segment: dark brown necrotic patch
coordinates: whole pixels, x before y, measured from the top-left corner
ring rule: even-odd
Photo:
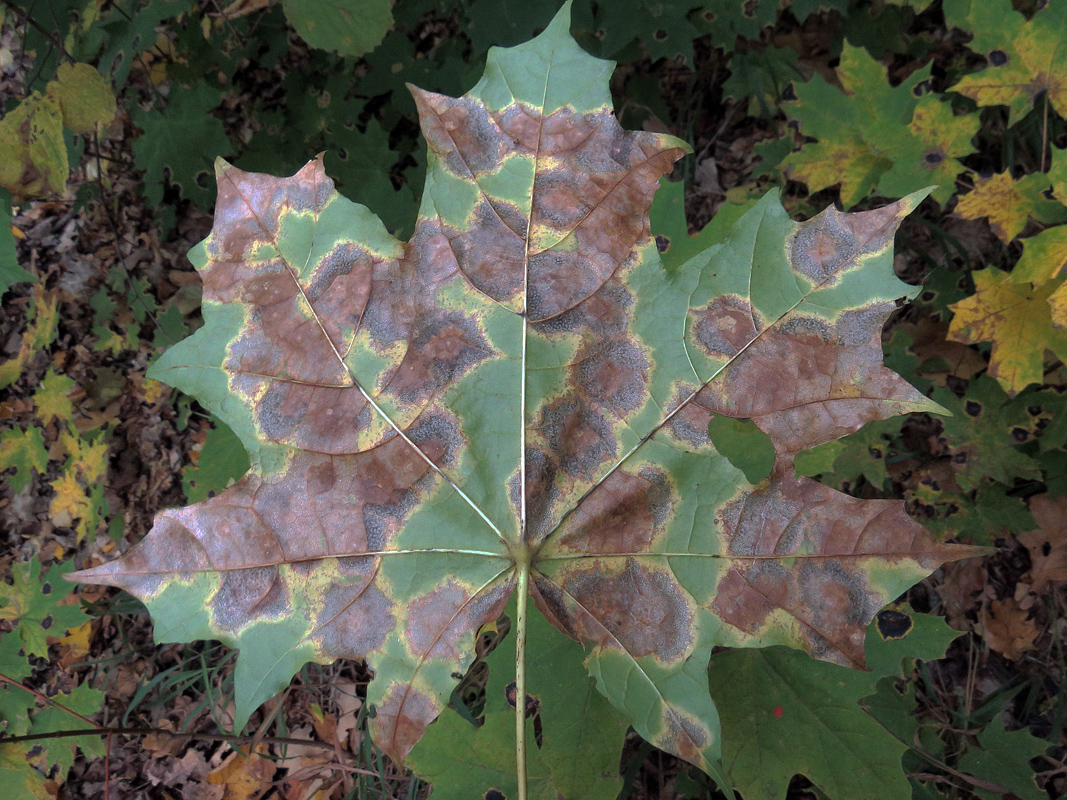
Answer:
[[[617,445],[610,424],[602,414],[588,407],[583,400],[571,399],[548,406],[543,412],[539,427],[546,439],[552,454],[565,473],[590,478],[598,466],[617,455]]]
[[[547,453],[532,447],[526,450],[525,459],[526,481],[526,508],[527,518],[525,534],[529,543],[535,543],[540,541],[551,532],[555,524],[552,510],[559,494],[556,484],[558,465]],[[517,495],[520,490],[516,480],[515,495],[515,503],[518,508]]]
[[[413,332],[408,350],[402,363],[390,381],[389,390],[404,403],[410,403],[427,398],[443,387],[460,379],[464,374],[491,354],[492,350],[475,322],[458,312],[441,311],[421,319]]]
[[[759,332],[762,327],[762,322],[758,316],[754,316],[749,303],[735,296],[724,296],[714,300],[701,310],[694,309],[689,312],[695,316],[694,334],[697,341],[708,355],[715,358],[729,358],[734,356],[744,348]]]
[[[289,609],[289,594],[283,584],[276,567],[263,567],[228,571],[224,575],[223,582],[212,603],[212,624],[220,629],[235,633],[256,619],[271,618],[276,619],[286,614]]]
[[[452,463],[465,444],[464,440],[457,421],[440,413],[423,415],[407,430],[407,436],[434,464],[441,465]]]
[[[605,339],[625,336],[629,323],[629,309],[633,306],[634,298],[622,284],[613,280],[604,284],[595,294],[576,306],[548,319],[540,321],[532,320],[531,325],[537,334],[550,338],[556,335],[588,331],[599,339]]]
[[[335,582],[325,593],[313,636],[318,642],[323,652],[333,658],[361,659],[384,644],[388,633],[394,629],[395,619],[392,601],[375,585],[366,585],[370,575],[366,579],[349,582]]]
[[[472,223],[465,230],[459,231],[449,227],[442,228],[457,266],[474,286],[494,299],[501,301],[509,300],[523,289],[524,278],[526,217],[516,208],[505,202],[482,197],[475,206]]]
[[[570,550],[591,553],[633,553],[646,551],[667,520],[671,505],[670,490],[666,475],[660,470],[647,467],[637,476],[618,470],[613,473],[583,501],[572,518],[575,526],[561,537],[561,545]]]
[[[608,407],[620,415],[638,408],[648,395],[646,387],[648,364],[644,354],[629,341],[612,341],[589,352],[579,353],[576,374],[577,384],[591,401]]]
[[[856,243],[854,233],[844,225],[840,216],[824,213],[798,228],[791,242],[790,250],[792,266],[817,286],[823,285],[835,276],[840,269],[850,262],[856,253]]]
[[[628,653],[637,658],[654,654],[659,661],[668,662],[684,657],[691,645],[693,614],[680,587],[664,573],[647,569],[630,558],[624,570],[613,577],[591,572],[570,578],[563,589],[600,625],[591,625],[589,621],[581,618],[576,621],[587,640],[611,646],[617,641]]]
[[[881,332],[884,322],[895,306],[892,302],[874,304],[867,307],[842,312],[839,316],[834,330],[838,343],[851,347],[860,347],[880,343]]]

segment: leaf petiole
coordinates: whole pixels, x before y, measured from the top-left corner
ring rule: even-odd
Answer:
[[[518,564],[517,606],[516,621],[516,652],[515,656],[516,678],[515,704],[516,710],[516,735],[515,739],[516,757],[517,800],[527,800],[526,726],[526,644],[528,597],[530,566],[528,560]]]

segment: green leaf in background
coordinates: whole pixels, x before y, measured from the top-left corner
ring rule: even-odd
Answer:
[[[186,88],[178,84],[173,87],[166,107],[162,110],[134,110],[133,121],[143,132],[132,144],[135,167],[145,171],[144,190],[146,200],[153,206],[162,206],[166,178],[180,189],[183,197],[192,201],[201,209],[210,209],[214,200],[213,183],[210,179],[216,157],[230,153],[234,147],[227,138],[221,121],[209,113],[221,100],[221,92],[202,82]],[[198,181],[204,176],[204,186]]]
[[[15,237],[12,230],[12,195],[7,189],[0,188],[0,297],[14,284],[35,280],[34,276],[18,264]]]
[[[9,483],[14,493],[19,493],[29,485],[34,471],[40,474],[45,472],[48,459],[41,428],[33,425],[25,429],[14,427],[0,433],[0,470],[14,468],[15,472],[10,478]]]
[[[12,565],[13,584],[0,583],[0,618],[15,622],[27,655],[48,658],[47,636],[62,637],[70,629],[85,623],[89,618],[78,605],[59,605],[73,590],[69,583],[63,580],[63,576],[70,572],[73,564],[53,564],[42,579],[40,565],[35,555],[28,561],[15,561]]]
[[[230,427],[217,418],[212,417],[212,423],[196,463],[187,465],[182,472],[182,484],[185,495],[189,503],[201,502],[219,493],[238,480],[249,470],[250,463],[243,444]]]
[[[1055,111],[1061,115],[1067,114],[1067,50],[1063,46],[1064,31],[1067,27],[1067,6],[1061,2],[1038,4],[1038,9],[1030,21],[1014,10],[1011,0],[945,0],[943,7],[947,24],[974,34],[969,48],[987,57],[988,64],[985,69],[962,78],[950,89],[972,99],[980,106],[1005,105],[1010,109],[1009,124],[1013,125],[1032,109],[1038,97],[1044,96]]]
[[[31,712],[35,706],[35,699],[30,693],[6,681],[1,681],[0,686],[0,733],[7,736],[24,735],[29,729]],[[0,635],[0,674],[13,681],[20,681],[34,672],[26,656],[22,652],[22,638],[14,631]]]
[[[1016,477],[1039,480],[1042,474],[1035,460],[1017,448],[1033,438],[1024,402],[1013,402],[995,380],[983,375],[971,381],[963,398],[943,387],[934,388],[933,398],[954,415],[943,419],[943,444],[952,456],[956,478],[960,487],[966,491],[975,490],[986,477],[1010,485]]]
[[[83,683],[69,692],[58,693],[51,698],[55,704],[47,704],[34,714],[29,734],[44,734],[86,729],[86,722],[68,712],[72,711],[84,717],[88,717],[100,711],[105,697],[104,693]],[[105,736],[87,735],[44,740],[43,747],[48,772],[58,766],[60,776],[65,777],[73,764],[76,752],[79,748],[89,757],[102,757],[105,753],[106,747]]]
[[[797,454],[795,464],[799,474],[811,477],[821,476],[821,480],[829,485],[839,486],[845,483],[854,484],[861,477],[865,478],[872,487],[881,490],[889,477],[886,467],[886,458],[889,450],[887,438],[899,434],[902,420],[896,418],[872,423],[855,433]]]
[[[971,746],[960,760],[959,767],[965,772],[1007,790],[1022,800],[1047,800],[1048,795],[1046,791],[1039,789],[1034,779],[1034,772],[1028,763],[1033,759],[1044,754],[1051,745],[1047,741],[1037,738],[1025,729],[1008,732],[1003,719],[998,717],[991,722],[977,738],[977,747]],[[1000,794],[976,787],[974,792],[986,800],[999,800]]]
[[[359,57],[375,48],[382,40],[393,24],[390,0],[283,0],[284,13],[298,34],[312,47],[338,52],[345,56]]]
[[[831,797],[871,800],[907,800],[911,791],[900,767],[900,758],[907,749],[861,708],[858,701],[873,692],[882,675],[901,675],[901,660],[907,656],[934,659],[943,656],[949,642],[958,635],[939,619],[918,614],[905,606],[883,609],[867,629],[868,664],[873,671],[864,673],[812,660],[803,653],[778,647],[755,650],[737,650],[712,656],[709,681],[723,725],[723,762],[736,788],[749,800],[783,800],[794,774],[803,774]]]
[[[844,45],[837,73],[845,94],[816,74],[809,83],[795,84],[796,101],[783,103],[785,113],[800,122],[802,134],[818,140],[787,156],[782,164],[790,176],[807,184],[812,192],[840,184],[841,199],[846,208],[853,206],[872,192],[887,197],[902,197],[917,186],[937,184],[931,196],[943,205],[953,195],[955,176],[965,168],[957,159],[975,151],[971,143],[980,125],[977,115],[955,116],[950,105],[925,91],[930,79],[930,66],[917,70],[896,87],[890,86],[885,67],[870,57],[863,49]]]
[[[958,538],[962,541],[983,546],[995,545],[997,539],[1012,534],[1033,529],[1036,524],[1022,497],[1008,494],[1010,488],[1002,484],[987,482],[981,484],[973,494],[950,490],[927,476],[911,495],[910,508],[917,519],[942,539]],[[1064,454],[1058,453],[1055,458],[1062,459]],[[1066,460],[1060,460],[1059,465],[1067,464]]]
[[[690,259],[726,238],[732,226],[757,202],[755,198],[747,199],[740,203],[726,202],[698,234],[689,235],[685,211],[685,192],[684,183],[662,179],[649,213],[651,231],[654,236],[661,263],[669,273],[675,272]]]
[[[582,646],[558,634],[541,615],[533,616],[528,629],[527,693],[541,723],[542,745],[531,751],[531,796],[559,798],[563,800],[615,800],[623,785],[617,772],[628,725],[595,688],[595,683],[587,674]],[[490,672],[486,686],[485,723],[476,728],[456,713],[448,710],[431,727],[410,755],[409,765],[420,776],[434,784],[434,800],[461,800],[488,796],[493,788],[510,798],[514,796],[515,773],[514,728],[515,723],[514,700],[515,663],[511,637],[506,639],[485,659]],[[514,600],[507,613],[514,619]]]
[[[78,56],[81,61],[94,61],[104,75],[110,77],[116,87],[123,87],[138,56],[156,44],[157,38],[157,26],[162,22],[193,10],[195,0],[118,0],[91,24],[86,26],[87,32],[84,40],[79,42]],[[53,22],[54,18],[49,16],[48,22]]]

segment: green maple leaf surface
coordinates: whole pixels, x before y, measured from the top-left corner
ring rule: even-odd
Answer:
[[[529,770],[531,795],[572,800],[616,800],[623,785],[618,772],[628,725],[596,689],[583,664],[583,648],[559,634],[542,616],[531,617],[527,634],[529,681],[526,688],[530,706],[535,709],[542,729],[542,745],[531,754]],[[456,713],[445,712],[430,728],[412,752],[408,763],[417,774],[434,784],[434,799],[441,800],[491,796],[494,789],[506,797],[515,797],[516,759],[511,733],[514,726],[515,660],[506,640],[485,659],[490,674],[485,687],[486,700],[483,725],[476,727]],[[513,601],[508,612],[511,619],[515,618]],[[533,715],[526,724],[533,726]]]
[[[912,291],[892,274],[892,234],[921,196],[854,216],[830,210],[805,223],[792,222],[772,193],[739,220],[726,240],[669,274],[660,264],[647,216],[657,182],[687,150],[674,137],[621,130],[612,112],[608,80],[613,65],[585,54],[569,36],[567,6],[543,33],[528,44],[490,52],[484,78],[460,99],[413,89],[429,150],[427,176],[416,232],[406,244],[394,239],[371,211],[338,196],[318,159],[284,180],[220,165],[214,231],[191,255],[204,280],[204,328],[163,355],[150,374],[194,395],[233,429],[249,452],[252,471],[228,491],[197,505],[161,513],[148,537],[120,560],[78,574],[76,579],[122,586],[149,605],[161,642],[216,638],[236,647],[237,726],[307,662],[364,658],[377,676],[368,689],[374,739],[401,760],[445,706],[453,686],[474,659],[475,632],[498,616],[517,589],[520,611],[530,598],[555,628],[581,643],[596,687],[645,739],[713,773],[720,751],[719,722],[708,688],[707,667],[713,646],[791,645],[834,663],[863,666],[864,627],[881,606],[947,559],[973,554],[939,544],[907,517],[899,501],[856,500],[795,474],[792,455],[890,415],[939,408],[882,365],[880,331],[897,298]],[[776,456],[771,474],[755,486],[711,445],[707,432],[712,415],[750,419],[772,439]]]
[[[909,784],[899,765],[906,748],[858,705],[861,698],[874,693],[882,676],[899,676],[904,655],[934,660],[943,656],[949,643],[960,634],[950,629],[943,619],[915,613],[909,607],[884,609],[867,630],[867,650],[872,672],[860,672],[825,663],[806,663],[804,654],[783,648],[732,651],[713,656],[710,671],[712,692],[722,715],[725,765],[734,784],[748,800],[779,800],[785,798],[792,776],[801,772],[832,797],[862,797],[874,800],[903,800],[911,796]]]

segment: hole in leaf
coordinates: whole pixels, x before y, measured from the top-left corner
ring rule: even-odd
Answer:
[[[991,51],[988,55],[988,59],[993,66],[998,67],[1002,66],[1008,63],[1009,59],[1007,55],[1004,51],[998,49]]]

